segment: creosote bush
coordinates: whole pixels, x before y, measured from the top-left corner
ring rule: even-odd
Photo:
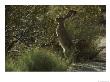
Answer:
[[[19,57],[18,60],[16,60],[9,58],[6,60],[6,71],[65,71],[67,70],[67,66],[66,62],[63,61],[65,60],[62,60],[54,54],[50,53],[52,52],[47,52],[46,50],[32,49],[30,50],[28,50],[24,53],[20,53],[23,55]]]

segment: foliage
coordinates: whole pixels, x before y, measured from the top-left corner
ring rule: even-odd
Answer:
[[[25,53],[21,53],[21,56],[17,58],[19,59],[15,60],[9,57],[6,59],[6,71],[66,71],[67,67],[67,63],[63,60],[62,61],[59,57],[55,56],[57,55],[52,53],[45,51],[47,50],[41,49],[33,49],[29,50],[30,51],[26,50]]]
[[[27,46],[34,45],[38,47],[46,47],[55,49],[58,45],[57,39],[56,37],[55,30],[57,25],[55,19],[56,17],[64,15],[70,10],[75,10],[77,11],[77,15],[73,17],[72,17],[65,22],[65,28],[70,34],[73,40],[74,38],[74,37],[78,39],[88,37],[92,39],[94,39],[94,37],[98,35],[102,35],[105,34],[103,30],[103,29],[100,28],[99,19],[101,18],[103,11],[101,11],[102,7],[104,11],[105,6],[97,6],[99,5],[91,6],[54,6],[44,6],[46,5],[40,6],[42,5],[34,6],[12,6],[14,5],[10,6],[11,5],[7,6],[6,7],[6,44],[6,52],[10,50],[11,49],[7,50],[9,45],[15,40],[17,39],[18,40],[25,44]]]
[[[96,45],[99,44],[94,42],[101,36],[105,37],[106,27],[105,29],[106,22],[106,18],[105,20],[103,16],[104,12],[106,15],[106,6],[104,5],[56,5],[18,5],[20,6],[14,5],[6,5],[5,8],[6,9],[5,18],[5,39],[6,61],[6,70],[21,71],[25,70],[26,71],[38,70],[42,68],[40,68],[34,67],[35,64],[39,64],[44,62],[40,62],[40,58],[44,61],[45,57],[48,63],[50,68],[46,68],[41,70],[39,71],[44,71],[48,70],[53,71],[60,70],[59,67],[51,68],[54,66],[59,66],[57,65],[61,60],[58,58],[62,57],[63,58],[62,48],[59,46],[58,39],[56,35],[56,32],[57,22],[54,20],[58,17],[63,16],[69,12],[67,11],[74,10],[77,12],[76,15],[70,18],[65,21],[65,28],[72,40],[75,48],[77,49],[75,51],[73,47],[73,51],[76,56],[77,55],[76,60],[80,62],[81,61],[92,60],[90,59],[94,58],[99,52]],[[32,47],[36,47],[45,49],[49,51],[49,53],[41,50],[41,51],[36,50],[38,51],[35,52],[29,48],[34,48]],[[12,54],[13,55],[17,56],[15,55],[18,54],[23,55],[19,58],[13,60]],[[66,67],[64,65],[64,69],[63,68],[62,64],[60,65],[62,70],[65,70]],[[50,51],[53,53],[59,53],[57,54],[50,55]],[[26,51],[27,49],[31,50],[26,53]],[[46,67],[45,64],[40,64],[45,66]],[[12,51],[18,51],[16,52],[12,53],[14,52]],[[58,63],[56,60],[58,59]],[[25,63],[24,65],[23,63],[24,61]],[[14,63],[18,63],[18,65],[16,64]],[[41,53],[38,55],[36,54]],[[29,64],[30,65],[27,65],[25,64]],[[33,65],[32,66],[28,66],[31,65]],[[46,54],[48,55],[43,55]],[[49,63],[52,62],[54,63]]]

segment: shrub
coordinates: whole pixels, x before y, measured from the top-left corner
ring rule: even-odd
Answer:
[[[62,61],[58,56],[55,55],[57,54],[53,54],[50,52],[45,51],[47,50],[34,49],[30,49],[32,50],[28,50],[24,53],[20,53],[23,55],[17,60],[13,60],[10,58],[8,59],[7,57],[6,62],[6,71],[66,71],[67,67],[66,61],[65,63],[63,59]]]
[[[98,45],[95,41],[94,43],[95,40],[89,40],[85,38],[86,39],[81,40],[81,38],[77,44],[77,48],[79,52],[77,58],[77,62],[79,62],[83,61],[84,62],[91,61],[97,56],[99,52],[97,46]]]

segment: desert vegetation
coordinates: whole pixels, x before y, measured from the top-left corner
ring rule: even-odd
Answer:
[[[106,34],[106,6],[104,5],[6,5],[5,8],[5,70],[8,71],[31,71],[29,72],[35,71],[33,72],[42,71],[105,71],[106,66],[106,54],[105,50],[106,48],[105,44]],[[56,18],[62,18],[67,16],[68,18],[62,23],[66,32],[59,31],[61,32],[58,34],[62,34],[61,38],[63,38],[67,36],[67,34],[71,41],[71,48],[65,47],[66,57],[65,55],[63,47],[61,46],[61,42],[63,42],[63,46],[67,45],[66,44],[63,39],[60,40],[59,37],[56,33],[56,30],[58,26],[58,21],[56,21]],[[68,17],[70,11],[75,11],[76,13],[74,16]],[[68,44],[68,39],[66,39]],[[99,65],[99,67],[96,66]],[[60,45],[59,44],[60,41]]]

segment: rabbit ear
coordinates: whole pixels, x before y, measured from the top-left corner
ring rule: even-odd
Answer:
[[[71,10],[62,18],[66,19],[70,17],[71,17],[71,16],[76,14],[76,11]]]
[[[72,10],[71,9],[68,13],[68,14],[73,15],[77,14],[76,13],[76,11]]]

